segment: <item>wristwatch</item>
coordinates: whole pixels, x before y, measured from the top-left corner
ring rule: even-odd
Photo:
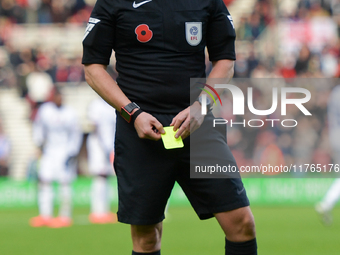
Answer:
[[[206,100],[207,111],[210,111],[212,107],[212,105],[213,105],[211,100],[209,100],[211,99],[207,97]],[[202,96],[199,96],[197,100],[195,101],[198,101],[202,107]]]
[[[132,102],[127,105],[121,108],[121,113],[120,113],[123,118],[129,123],[131,122],[132,118],[132,113],[134,109],[140,109],[140,107],[134,102]]]

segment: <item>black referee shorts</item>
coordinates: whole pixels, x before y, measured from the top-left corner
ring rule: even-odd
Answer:
[[[200,219],[207,219],[213,217],[213,214],[248,206],[249,202],[242,182],[240,178],[200,179],[190,179],[190,138],[184,139],[184,147],[179,149],[165,150],[162,140],[154,141],[139,138],[133,125],[126,122],[118,113],[115,143],[115,158],[114,165],[117,176],[119,201],[118,210],[118,220],[123,223],[138,225],[146,225],[155,224],[163,220],[165,207],[176,180],[185,193]],[[221,152],[224,156],[222,160],[226,164],[237,165],[226,143],[225,136],[215,129],[211,128],[213,116],[210,112],[206,117],[201,127],[192,134],[192,139],[204,139],[199,143],[204,149],[208,146],[213,146],[215,151]],[[168,126],[175,115],[159,114],[153,114],[164,126]]]

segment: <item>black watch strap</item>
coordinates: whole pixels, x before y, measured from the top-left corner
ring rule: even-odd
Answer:
[[[139,115],[140,114],[143,112],[141,109],[138,109],[131,117],[131,122],[133,125],[136,119]]]

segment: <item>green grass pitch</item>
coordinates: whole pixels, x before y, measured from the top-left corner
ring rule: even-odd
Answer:
[[[10,210],[0,210],[0,255],[88,255],[92,254],[109,255],[118,255],[131,254],[131,246],[129,226],[124,224],[100,225],[89,225],[87,218],[88,208],[77,208],[74,212],[74,226],[63,229],[55,229],[43,228],[35,229],[28,226],[28,219],[36,215],[37,211],[32,209]],[[288,207],[252,207],[256,222],[259,251],[259,255],[331,255],[340,254],[340,207],[333,210],[334,220],[332,226],[326,227],[321,224],[313,208]],[[215,220],[200,221],[190,207],[174,207],[170,205],[168,217],[164,223],[162,250],[162,255],[191,255],[224,254],[224,240],[222,231]]]

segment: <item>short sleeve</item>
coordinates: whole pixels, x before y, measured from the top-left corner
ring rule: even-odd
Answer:
[[[207,29],[207,45],[209,56],[210,61],[215,61],[224,59],[236,60],[235,51],[235,41],[236,33],[235,35],[234,25],[230,14],[222,0],[212,0],[214,1],[212,12]]]
[[[83,40],[83,53],[82,64],[99,64],[108,65],[110,61],[111,54],[114,47],[115,35],[115,26],[114,7],[112,6],[115,1],[105,0],[98,0],[95,5],[88,23],[86,28]]]

